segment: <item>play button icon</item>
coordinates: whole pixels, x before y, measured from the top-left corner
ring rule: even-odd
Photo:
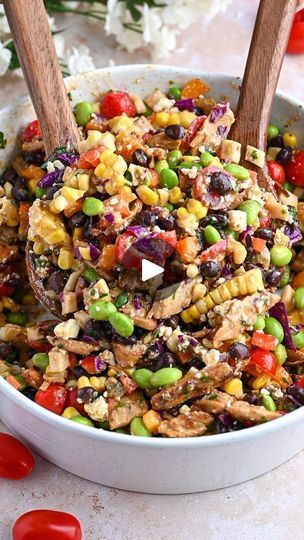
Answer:
[[[162,266],[157,265],[146,259],[142,259],[142,281],[146,281],[157,276],[164,272],[164,268],[160,267]]]

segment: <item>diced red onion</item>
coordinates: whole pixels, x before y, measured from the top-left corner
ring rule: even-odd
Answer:
[[[80,247],[75,247],[74,250],[74,255],[76,258],[76,259],[80,260],[82,259],[81,254],[79,248]]]
[[[284,338],[283,342],[287,348],[292,350],[296,350],[296,347],[293,341],[289,325],[289,321],[287,311],[284,302],[280,301],[272,307],[269,311],[269,315],[273,317],[278,320],[281,324],[283,328],[284,332]]]
[[[94,244],[90,243],[89,246],[91,259],[94,261],[98,259],[100,255],[100,251]]]
[[[137,296],[135,296],[134,301],[134,306],[136,310],[139,310],[141,308],[141,304]]]
[[[82,340],[87,343],[94,344],[98,344],[98,342],[91,336],[87,335],[83,335]]]
[[[111,224],[113,224],[115,220],[114,216],[112,215],[114,214],[108,213],[106,215],[105,213],[103,217],[107,220],[105,221],[107,221]]]
[[[244,231],[239,234],[239,238],[238,238],[240,242],[246,241],[245,240],[248,234],[251,236],[253,235],[254,231],[253,227],[249,225],[248,225],[245,231]]]

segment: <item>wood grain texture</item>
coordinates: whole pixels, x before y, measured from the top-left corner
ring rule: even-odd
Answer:
[[[77,127],[64,84],[45,10],[43,0],[2,0],[10,27],[20,62],[36,113],[42,130],[47,156],[51,154],[56,147],[68,144],[71,148],[75,148],[80,140]]]
[[[236,113],[236,121],[231,130],[231,138],[240,142],[244,145],[248,144],[264,150],[266,146],[266,138],[272,105],[282,64],[295,11],[297,0],[260,0],[259,8],[252,37]]]

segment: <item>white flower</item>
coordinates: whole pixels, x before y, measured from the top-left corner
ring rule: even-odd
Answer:
[[[12,54],[11,51],[4,47],[4,43],[0,43],[0,76],[3,76],[7,71],[8,70],[11,59]]]
[[[82,72],[94,70],[95,68],[92,57],[90,55],[88,47],[84,45],[80,45],[80,46],[72,48],[72,52],[68,55],[67,62],[68,69],[72,76]]]
[[[59,58],[63,58],[64,54],[65,42],[64,36],[61,34],[56,34],[52,37],[54,37],[54,43],[57,55]]]

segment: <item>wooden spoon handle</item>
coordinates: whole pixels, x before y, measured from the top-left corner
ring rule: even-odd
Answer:
[[[78,147],[79,136],[77,127],[66,91],[46,13],[43,0],[2,0],[23,72],[41,128],[45,145],[46,155],[48,156],[54,151],[56,147],[68,145],[72,148]]]
[[[255,24],[239,99],[236,114],[236,121],[231,130],[230,138],[239,141],[244,145],[248,144],[264,150],[266,146],[267,127],[269,123],[272,104],[283,59],[295,11],[297,0],[260,0],[259,8]]]

